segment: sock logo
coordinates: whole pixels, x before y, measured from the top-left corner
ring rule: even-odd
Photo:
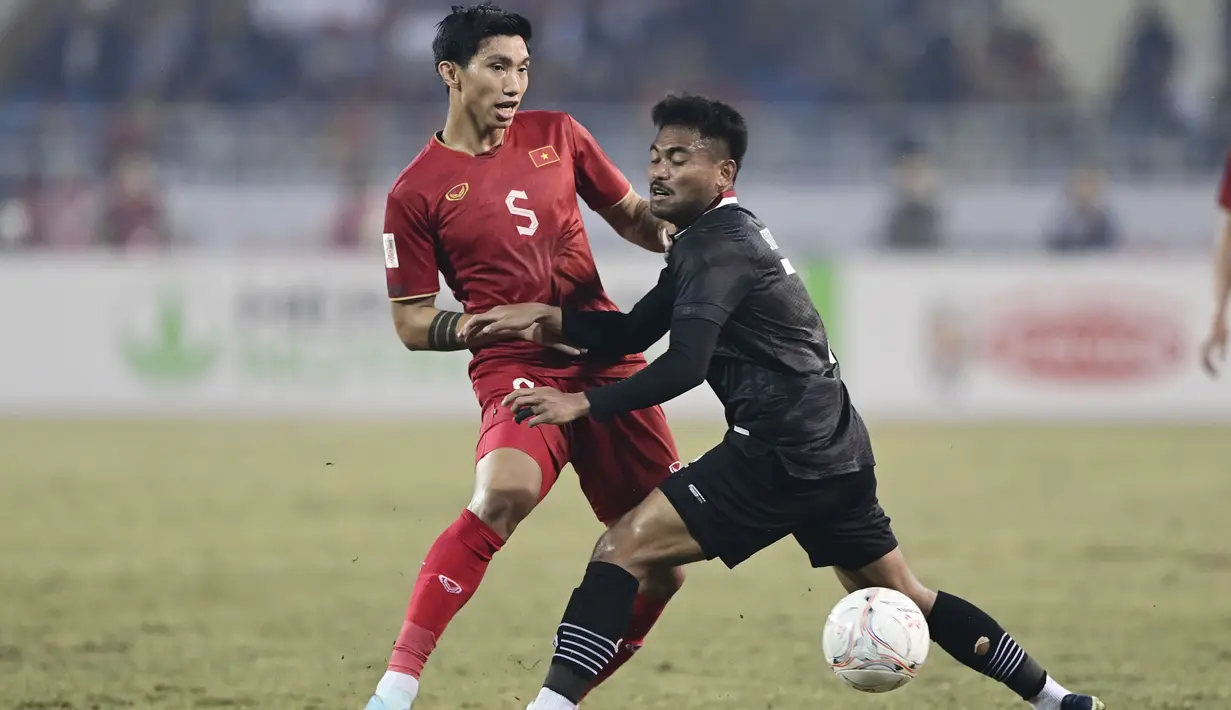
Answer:
[[[437,576],[439,581],[447,593],[455,595],[461,594],[463,590],[462,586],[453,580],[442,574]]]

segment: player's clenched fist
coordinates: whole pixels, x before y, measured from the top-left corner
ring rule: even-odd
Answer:
[[[589,400],[584,393],[565,393],[549,387],[514,389],[503,401],[503,405],[515,412],[515,419],[518,423],[525,421],[532,427],[542,424],[564,425],[588,415],[590,410]]]

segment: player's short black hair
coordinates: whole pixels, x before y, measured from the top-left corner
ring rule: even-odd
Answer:
[[[482,42],[489,37],[506,36],[520,36],[529,48],[532,37],[532,27],[530,21],[522,15],[504,10],[489,0],[485,3],[469,6],[453,5],[450,14],[437,24],[437,31],[432,46],[436,66],[446,61],[465,66],[475,57]]]
[[[744,117],[734,108],[722,102],[697,95],[687,94],[670,94],[652,108],[651,115],[652,121],[659,130],[668,125],[694,129],[704,139],[722,142],[726,147],[731,158],[736,164],[737,168],[742,167],[748,145],[748,130]]]

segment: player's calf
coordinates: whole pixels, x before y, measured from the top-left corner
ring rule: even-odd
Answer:
[[[682,579],[674,567],[705,558],[699,545],[691,536],[678,513],[662,493],[656,490],[635,509],[606,531],[597,544],[583,580],[574,591],[556,634],[554,655],[542,693],[532,706],[537,710],[551,710],[574,707],[615,660],[635,614],[638,590],[655,580],[666,589],[677,588]]]
[[[467,509],[433,543],[419,571],[402,626],[394,645],[387,668],[369,705],[376,710],[409,710],[417,695],[420,675],[450,621],[474,595],[490,562],[522,520],[531,512],[541,498],[542,474],[533,458],[517,449],[498,449],[483,457],[477,466],[475,493]]]
[[[636,654],[643,646],[647,635],[661,616],[668,602],[682,586],[686,574],[681,567],[659,567],[650,570],[644,579],[639,580],[640,584],[628,624],[623,633],[616,653],[612,661],[606,665],[589,685],[586,694],[607,680]]]
[[[850,592],[873,586],[893,589],[911,598],[926,616],[932,639],[951,656],[968,667],[1005,685],[1039,710],[1100,710],[1104,704],[1092,696],[1071,693],[1057,682],[988,614],[970,602],[946,592],[930,590],[917,580],[898,548],[880,559],[858,570],[835,570],[844,587]]]

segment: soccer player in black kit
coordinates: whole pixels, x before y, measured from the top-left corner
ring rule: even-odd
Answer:
[[[574,591],[556,635],[556,648],[544,687],[528,710],[572,710],[614,652],[630,615],[639,579],[659,567],[719,558],[730,568],[790,534],[807,553],[813,567],[832,567],[848,592],[875,586],[894,589],[910,597],[927,616],[932,639],[958,661],[1008,686],[1037,710],[1100,710],[1104,704],[1093,696],[1070,693],[1050,677],[990,615],[957,596],[924,588],[909,568],[877,498],[871,438],[849,397],[821,320],[804,285],[768,229],[735,196],[734,185],[747,148],[747,130],[742,116],[726,104],[695,96],[669,96],[651,111],[658,133],[652,148],[649,172],[652,212],[678,229],[658,283],[630,312],[571,312],[537,304],[501,306],[468,322],[471,330],[514,333],[537,327],[536,338],[562,341],[598,354],[641,352],[670,331],[669,350],[633,377],[583,392],[565,393],[548,388],[516,389],[503,401],[531,426],[561,425],[587,415],[601,420],[667,401],[707,381],[724,406],[729,428],[721,443],[674,475],[600,538],[581,584]]]

